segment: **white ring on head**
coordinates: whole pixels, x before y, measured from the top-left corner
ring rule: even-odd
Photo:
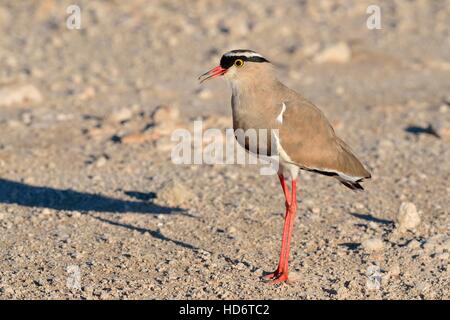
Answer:
[[[242,56],[249,58],[254,57],[258,57],[266,59],[263,56],[255,52],[247,51],[243,51],[241,52],[228,52],[224,54],[225,57]]]

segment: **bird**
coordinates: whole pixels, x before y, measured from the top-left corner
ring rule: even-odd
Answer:
[[[198,79],[201,83],[213,78],[224,77],[230,85],[232,95],[231,104],[233,123],[233,130],[267,130],[274,134],[265,143],[262,139],[258,139],[256,148],[251,148],[247,139],[237,139],[238,143],[248,151],[264,157],[277,155],[277,173],[285,199],[284,223],[279,261],[275,271],[263,276],[264,280],[271,283],[282,283],[289,280],[288,264],[293,227],[298,207],[297,202],[297,180],[300,169],[334,178],[351,190],[358,191],[364,190],[361,182],[366,179],[370,179],[371,175],[348,145],[338,136],[322,111],[300,94],[284,85],[278,80],[274,65],[262,55],[252,50],[239,49],[228,51],[222,55],[219,65],[203,74]]]

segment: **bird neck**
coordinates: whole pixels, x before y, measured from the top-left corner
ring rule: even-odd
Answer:
[[[263,97],[271,96],[281,84],[275,76],[270,76],[265,75],[259,79],[247,78],[241,79],[237,79],[230,81],[230,85],[232,93],[232,96],[242,102],[245,101],[249,101]]]

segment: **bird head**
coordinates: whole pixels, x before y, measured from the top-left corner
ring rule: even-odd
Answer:
[[[251,75],[256,75],[258,70],[262,68],[263,64],[266,67],[270,62],[260,54],[250,50],[241,50],[234,50],[224,53],[220,60],[220,65],[203,74],[198,78],[201,84],[202,83],[207,80],[223,75],[228,80],[232,81],[247,77]]]

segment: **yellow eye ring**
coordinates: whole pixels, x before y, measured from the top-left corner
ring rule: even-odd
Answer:
[[[236,59],[234,63],[235,66],[238,67],[242,67],[244,65],[244,61],[241,59]]]

